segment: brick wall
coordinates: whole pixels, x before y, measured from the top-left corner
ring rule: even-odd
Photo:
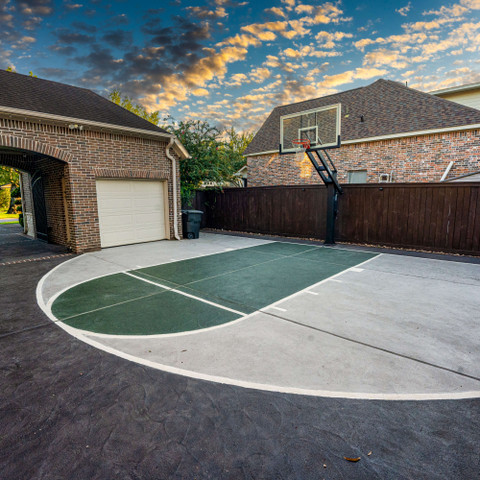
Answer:
[[[76,252],[95,250],[100,248],[100,239],[96,192],[96,178],[105,178],[157,179],[167,181],[168,187],[170,237],[174,236],[173,219],[173,192],[171,162],[166,156],[167,143],[156,139],[137,137],[132,135],[90,130],[86,127],[82,130],[71,130],[66,126],[0,118],[0,147],[12,147],[37,153],[41,155],[28,155],[22,159],[17,159],[15,164],[0,152],[0,163],[16,167],[31,173],[40,168],[44,181],[45,195],[50,237],[53,242],[69,246]],[[177,163],[177,206],[180,214],[180,188],[178,162]],[[61,182],[62,176],[65,180],[65,203],[63,195]],[[67,222],[71,228],[68,236],[66,229]],[[181,223],[179,215],[179,228],[181,234]]]
[[[450,178],[480,170],[480,130],[469,131],[455,132],[344,145],[337,149],[328,150],[337,168],[340,183],[347,183],[348,170],[367,170],[367,183],[379,182],[380,173],[393,173],[393,182],[438,182],[451,161],[455,162],[448,176]],[[248,186],[256,186],[306,184],[319,184],[321,180],[306,156],[270,154],[248,157]]]

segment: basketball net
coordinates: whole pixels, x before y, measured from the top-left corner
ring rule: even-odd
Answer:
[[[299,149],[295,154],[295,161],[298,165],[299,164],[305,159],[306,150],[311,147],[310,146],[310,140],[308,139],[296,139],[292,141],[293,142],[291,143],[302,149]]]

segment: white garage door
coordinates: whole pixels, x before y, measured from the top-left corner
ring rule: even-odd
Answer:
[[[165,220],[165,206],[168,201],[166,195],[166,182],[145,180],[97,180],[97,196],[101,243],[101,247],[107,247],[159,240],[167,238],[167,228]]]

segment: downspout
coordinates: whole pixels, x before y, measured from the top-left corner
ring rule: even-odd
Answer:
[[[173,196],[174,202],[173,200],[174,222],[174,236],[176,240],[181,240],[178,231],[178,210],[177,187],[176,161],[176,160],[170,153],[170,147],[174,144],[175,140],[175,136],[172,136],[168,145],[167,144],[166,153],[167,158],[171,160],[172,164],[172,174],[173,192]]]

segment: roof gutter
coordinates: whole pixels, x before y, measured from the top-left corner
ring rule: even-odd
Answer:
[[[87,125],[95,129],[117,132],[125,132],[139,136],[153,138],[162,141],[169,141],[173,139],[172,144],[177,154],[182,158],[189,158],[189,154],[185,148],[180,142],[175,135],[165,132],[158,132],[142,129],[83,119],[27,110],[10,107],[0,106],[0,113],[4,113],[12,117],[19,118],[25,120],[30,120],[33,118],[39,120],[45,120],[60,123],[64,126],[71,124]]]
[[[426,130],[384,135],[382,136],[368,137],[350,140],[342,141],[340,145],[345,145],[363,143],[379,141],[400,138],[404,138],[442,133],[480,129],[480,124],[473,124],[469,125],[465,125],[456,127],[451,127],[439,129]],[[244,155],[246,157],[250,157],[256,155],[274,154],[280,152],[278,150],[274,150],[259,152],[255,152]]]

